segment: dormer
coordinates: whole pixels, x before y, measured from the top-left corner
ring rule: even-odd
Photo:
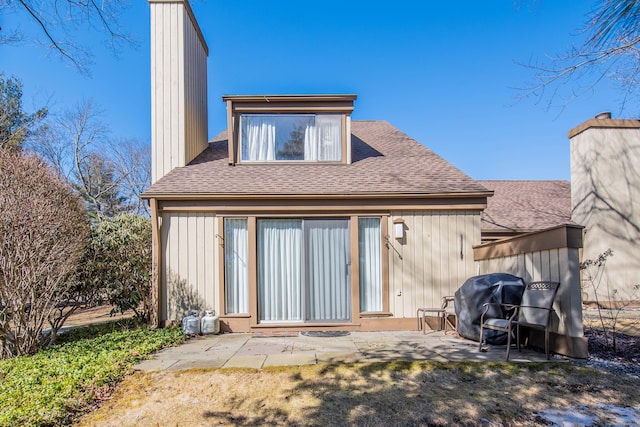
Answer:
[[[350,118],[357,95],[258,95],[254,96],[222,96],[227,105],[229,164],[296,163],[347,164],[351,163],[351,141]]]

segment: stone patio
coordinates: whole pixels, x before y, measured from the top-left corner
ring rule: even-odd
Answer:
[[[140,362],[134,369],[146,371],[163,370],[179,370],[199,368],[253,368],[258,369],[269,366],[302,365],[324,363],[340,363],[427,360],[440,362],[469,361],[479,362],[494,361],[504,361],[506,346],[489,346],[486,352],[479,352],[477,342],[458,337],[457,334],[432,331],[425,334],[417,331],[394,331],[392,332],[353,332],[340,336],[309,336],[302,334],[264,334],[236,333],[190,338],[182,345],[165,349],[155,354],[152,359]],[[510,362],[546,362],[544,353],[526,349],[519,353],[517,350],[511,352]]]

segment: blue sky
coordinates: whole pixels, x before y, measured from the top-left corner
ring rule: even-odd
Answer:
[[[505,0],[444,2],[427,0],[363,1],[324,0],[319,2],[244,0],[192,0],[191,4],[210,49],[208,63],[209,133],[212,137],[227,126],[223,94],[356,93],[358,97],[352,119],[386,120],[437,153],[475,179],[570,179],[568,131],[601,111],[612,111],[615,118],[628,118],[637,112],[620,111],[620,93],[607,82],[565,106],[565,98],[571,94],[572,87],[566,87],[550,108],[536,98],[520,99],[518,90],[532,80],[532,71],[521,65],[563,53],[583,40],[580,30],[592,5],[591,1],[568,1]],[[150,139],[149,7],[146,1],[134,0],[122,23],[138,42],[138,48],[125,48],[115,59],[92,33],[82,35],[95,53],[90,77],[86,77],[45,50],[27,43],[20,46],[0,46],[0,72],[20,77],[24,85],[24,106],[28,111],[47,103],[56,112],[90,99],[100,105],[115,137]],[[7,28],[17,24],[29,36],[36,30],[21,14],[0,17],[0,26]]]

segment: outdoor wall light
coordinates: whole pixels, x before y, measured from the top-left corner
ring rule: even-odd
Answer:
[[[398,240],[403,240],[405,237],[405,224],[403,219],[401,218],[397,218],[393,220],[394,226],[394,237]]]

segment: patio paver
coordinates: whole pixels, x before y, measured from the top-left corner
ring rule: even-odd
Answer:
[[[418,331],[384,332],[352,332],[345,336],[321,337],[300,335],[266,337],[262,335],[255,336],[249,333],[235,333],[191,338],[182,345],[165,349],[155,354],[152,359],[142,361],[136,365],[135,369],[144,371],[167,370],[178,370],[200,368],[225,368],[236,367],[260,369],[267,366],[304,365],[309,364],[328,363],[382,362],[398,360],[427,360],[440,362],[455,361],[503,361],[506,350],[504,346],[489,346],[488,352],[478,352],[477,342],[460,338],[454,335],[433,331],[424,334]],[[512,362],[546,362],[545,354],[525,348],[522,352],[512,351]]]

